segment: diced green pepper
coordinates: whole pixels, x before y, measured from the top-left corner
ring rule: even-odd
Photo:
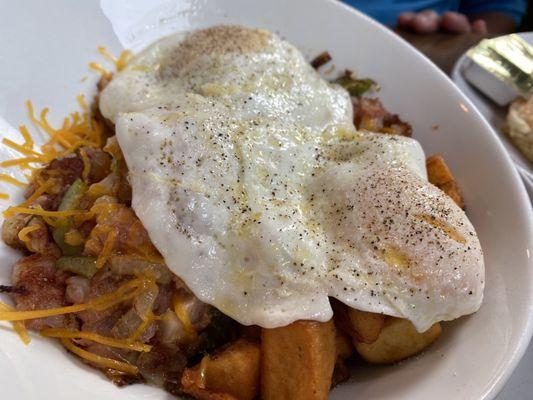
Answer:
[[[60,269],[74,273],[85,277],[91,279],[97,271],[96,263],[97,259],[96,257],[83,257],[63,257],[59,258],[56,262],[56,267]]]
[[[65,234],[72,228],[72,219],[69,217],[63,219],[61,224],[53,229],[52,234],[54,240],[61,250],[64,255],[71,256],[80,255],[83,251],[83,246],[72,246],[65,242]],[[72,210],[78,208],[81,197],[88,189],[87,184],[80,179],[77,179],[69,188],[65,194],[59,206],[58,211]]]
[[[63,254],[69,256],[80,255],[83,251],[83,246],[79,245],[80,246],[74,246],[69,244],[65,242],[64,238],[66,233],[70,230],[70,224],[66,225],[63,225],[53,228],[52,235],[56,243],[61,249]]]
[[[76,179],[78,180],[74,181],[65,194],[59,206],[58,211],[63,211],[76,209],[78,207],[81,196],[88,190],[87,184],[81,179]]]
[[[377,86],[375,81],[371,79],[356,79],[348,75],[343,75],[332,82],[338,84],[344,88],[349,92],[351,96],[357,97],[361,96],[372,88]]]

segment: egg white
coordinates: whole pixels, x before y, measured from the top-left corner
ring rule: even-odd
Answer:
[[[186,282],[195,295],[243,324],[277,328],[300,319],[326,321],[332,317],[329,295],[357,309],[407,318],[422,332],[438,321],[449,320],[478,310],[482,299],[484,282],[483,258],[477,235],[464,213],[441,191],[427,182],[423,150],[414,139],[355,131],[350,98],[344,89],[327,83],[312,69],[297,49],[269,32],[239,27],[223,26],[163,38],[135,57],[126,69],[116,75],[101,95],[100,107],[104,116],[115,122],[117,137],[128,164],[133,191],[133,207],[171,270]]]

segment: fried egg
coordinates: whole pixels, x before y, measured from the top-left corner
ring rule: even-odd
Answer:
[[[421,332],[436,322],[453,319],[477,311],[482,301],[484,282],[483,256],[475,230],[462,210],[451,199],[427,181],[424,152],[416,139],[356,131],[348,92],[323,80],[294,46],[267,31],[232,26],[221,26],[162,38],[135,57],[126,68],[117,74],[100,95],[101,114],[116,124],[116,135],[128,165],[133,192],[132,206],[170,269],[186,283],[198,298],[245,325],[255,324],[267,328],[286,325],[296,320],[328,321],[332,316],[329,296],[359,310],[406,318]]]

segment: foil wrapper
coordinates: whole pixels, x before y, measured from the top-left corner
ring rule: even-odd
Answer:
[[[512,34],[492,39],[485,39],[467,52],[467,59],[462,68],[462,72],[466,80],[502,107],[520,96],[528,98],[533,92],[533,47],[516,34]]]

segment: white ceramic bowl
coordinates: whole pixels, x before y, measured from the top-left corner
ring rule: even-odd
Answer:
[[[109,14],[122,19],[116,26],[125,42],[139,45],[145,40],[160,33],[226,23],[235,23],[268,28],[289,39],[310,56],[326,49],[333,55],[337,71],[348,67],[376,80],[382,85],[381,98],[386,106],[413,124],[415,135],[428,153],[442,152],[455,174],[464,193],[469,215],[478,232],[486,256],[487,280],[484,305],[476,315],[445,324],[442,338],[424,354],[395,366],[373,367],[360,364],[354,369],[352,381],[332,391],[331,399],[463,399],[472,400],[493,398],[507,379],[526,348],[532,332],[533,265],[530,256],[533,235],[531,206],[516,172],[494,133],[472,105],[435,66],[388,30],[340,3],[324,0],[246,0],[128,1],[118,0],[111,8],[122,7],[122,11]],[[0,114],[13,126],[28,121],[22,104],[27,99],[33,99],[37,106],[50,106],[54,116],[59,117],[74,108],[76,94],[93,92],[96,77],[87,70],[87,63],[98,58],[96,46],[104,43],[114,53],[120,52],[120,45],[98,2],[62,0],[52,2],[0,0]],[[9,330],[0,328],[0,368],[2,399],[114,399],[165,399],[171,397],[158,389],[139,385],[119,389],[50,342],[37,337],[27,349]],[[0,281],[7,281],[14,253],[0,247],[1,260]],[[145,13],[154,3],[162,8]]]

